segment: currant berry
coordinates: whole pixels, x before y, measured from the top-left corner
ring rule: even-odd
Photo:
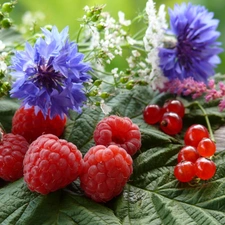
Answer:
[[[165,102],[162,108],[164,112],[172,112],[177,113],[182,119],[185,113],[185,108],[183,104],[180,100],[176,99],[171,99],[173,100],[169,100]]]
[[[180,132],[182,128],[183,125],[181,117],[177,114],[172,112],[167,112],[163,114],[162,119],[160,122],[160,129],[165,133],[169,135],[174,135]]]
[[[177,159],[178,161],[178,163],[182,161],[189,161],[195,163],[196,161],[199,157],[199,155],[195,147],[191,146],[185,146],[179,151]]]
[[[195,163],[195,170],[196,176],[203,180],[207,180],[213,177],[216,171],[216,167],[215,163],[211,160],[207,158],[203,157],[200,157]]]
[[[184,137],[184,141],[185,145],[189,145],[193,146],[197,148],[199,142],[205,137],[205,138],[209,138],[209,133],[206,127],[200,124],[193,124],[193,125],[189,127],[185,133]]]
[[[213,154],[214,156],[214,154],[216,150],[216,146],[214,142],[215,141],[213,141],[209,138],[203,138],[199,143],[197,147],[197,150],[199,154],[200,155],[204,157],[211,157]]]
[[[143,114],[144,120],[145,122],[151,125],[155,124],[160,121],[161,117],[162,119],[162,114],[161,107],[159,105],[155,104],[149,104],[151,105],[147,105],[144,110]]]
[[[195,164],[189,161],[183,161],[179,163],[175,166],[174,170],[174,174],[176,178],[177,179],[182,182],[188,182],[192,180],[195,176]]]

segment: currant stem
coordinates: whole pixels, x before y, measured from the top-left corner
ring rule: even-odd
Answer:
[[[198,106],[202,112],[204,117],[205,117],[206,122],[207,126],[210,136],[211,140],[214,142],[216,142],[214,137],[211,125],[207,114],[205,110],[198,101],[195,101],[195,104],[198,105]]]

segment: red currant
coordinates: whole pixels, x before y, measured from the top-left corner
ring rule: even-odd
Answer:
[[[209,159],[202,157],[200,157],[195,163],[195,170],[196,176],[203,180],[207,180],[213,177],[216,171],[216,166],[214,162]]]
[[[195,174],[195,164],[189,161],[183,161],[179,163],[175,166],[174,170],[174,174],[177,179],[182,182],[188,182],[192,180],[194,178]]]
[[[209,138],[203,138],[199,143],[197,147],[197,150],[199,154],[200,155],[204,157],[211,157],[213,154],[214,156],[214,154],[216,150],[216,146],[214,142],[215,141],[213,141]]]
[[[174,135],[180,132],[182,128],[183,124],[181,117],[177,114],[172,112],[168,112],[164,113],[161,121],[160,122],[160,129],[165,133],[169,135]]]
[[[155,124],[160,121],[161,117],[162,119],[162,114],[161,107],[155,104],[151,104],[151,105],[146,106],[143,113],[144,121],[149,124],[151,124],[149,125]]]
[[[179,151],[177,159],[178,161],[178,163],[182,161],[189,161],[195,163],[195,162],[199,157],[199,155],[195,147],[191,146],[185,146]]]
[[[172,112],[177,113],[182,119],[185,113],[185,108],[183,104],[180,100],[176,99],[172,99],[174,100],[169,100],[165,102],[162,108],[164,112]]]
[[[184,136],[184,141],[185,145],[189,145],[193,146],[197,148],[198,144],[204,137],[209,138],[209,133],[206,127],[200,124],[194,124],[188,128]]]

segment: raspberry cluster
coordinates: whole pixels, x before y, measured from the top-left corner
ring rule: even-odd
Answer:
[[[156,104],[150,104],[146,106],[143,112],[143,116],[144,120],[146,123],[151,125],[159,123],[159,126],[161,130],[165,133],[169,135],[174,135],[178,134],[181,130],[183,126],[183,122],[182,119],[185,113],[185,108],[183,104],[180,100],[176,99],[172,99],[165,102],[162,107]]]
[[[14,181],[24,176],[24,180],[30,190],[44,195],[62,188],[79,178],[80,180],[80,186],[83,190],[85,195],[98,202],[106,202],[110,200],[121,193],[133,170],[133,161],[131,155],[133,155],[141,148],[141,134],[138,126],[131,121],[128,117],[121,117],[113,115],[107,117],[101,120],[97,125],[93,134],[94,140],[96,145],[89,149],[83,158],[81,152],[76,145],[58,137],[62,132],[66,119],[62,119],[58,117],[51,119],[49,117],[44,118],[41,112],[36,113],[33,107],[28,109],[22,108],[18,109],[13,118],[13,122],[12,131],[15,133],[5,134],[0,131],[0,177],[7,181]]]
[[[94,146],[84,155],[84,170],[80,177],[81,187],[87,196],[98,202],[106,202],[110,200],[121,193],[125,184],[128,181],[133,170],[131,155],[133,155],[141,148],[141,134],[138,126],[131,121],[128,117],[120,117],[115,115],[111,115],[103,119],[97,124],[93,135],[96,146]]]
[[[187,129],[184,136],[184,140],[185,146],[179,151],[177,159],[178,163],[174,169],[174,174],[177,179],[182,182],[189,182],[195,178],[195,177],[199,178],[203,180],[207,180],[213,177],[216,171],[216,167],[215,163],[211,160],[211,156],[212,157],[216,151],[216,146],[214,142],[210,138],[209,133],[206,127],[200,124],[194,124]]]

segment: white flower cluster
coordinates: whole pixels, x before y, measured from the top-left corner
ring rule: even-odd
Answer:
[[[132,41],[132,38],[128,36],[127,30],[126,32],[124,28],[125,27],[130,26],[131,22],[130,20],[125,20],[125,14],[119,10],[118,15],[119,20],[117,21],[107,12],[101,12],[100,16],[97,27],[96,24],[89,24],[88,29],[87,31],[86,29],[86,35],[89,34],[90,40],[90,44],[89,46],[90,50],[94,50],[96,53],[97,49],[100,52],[101,56],[99,60],[100,60],[100,64],[102,64],[102,58],[108,65],[114,59],[116,55],[122,56],[122,48],[121,46],[126,43],[127,40]],[[104,31],[97,29],[99,25],[100,26],[104,28]],[[87,5],[84,10],[88,10]],[[85,19],[87,18],[82,18]]]
[[[27,31],[32,31],[34,28],[35,24],[37,24],[43,21],[44,21],[45,17],[45,14],[44,13],[40,11],[32,12],[30,11],[26,11],[28,12],[25,12],[22,18],[22,23],[20,28],[19,29],[22,34],[29,32]]]
[[[149,82],[153,88],[162,88],[167,79],[163,75],[159,65],[158,49],[163,46],[163,44],[165,37],[165,31],[168,27],[166,20],[165,5],[160,5],[158,12],[158,14],[155,8],[155,2],[152,1],[154,0],[149,0],[146,4],[146,11],[148,18],[148,27],[146,31],[145,35],[143,39],[145,49],[147,53],[146,64],[147,68],[151,67],[151,71],[150,69],[148,76],[146,76],[148,84]]]

